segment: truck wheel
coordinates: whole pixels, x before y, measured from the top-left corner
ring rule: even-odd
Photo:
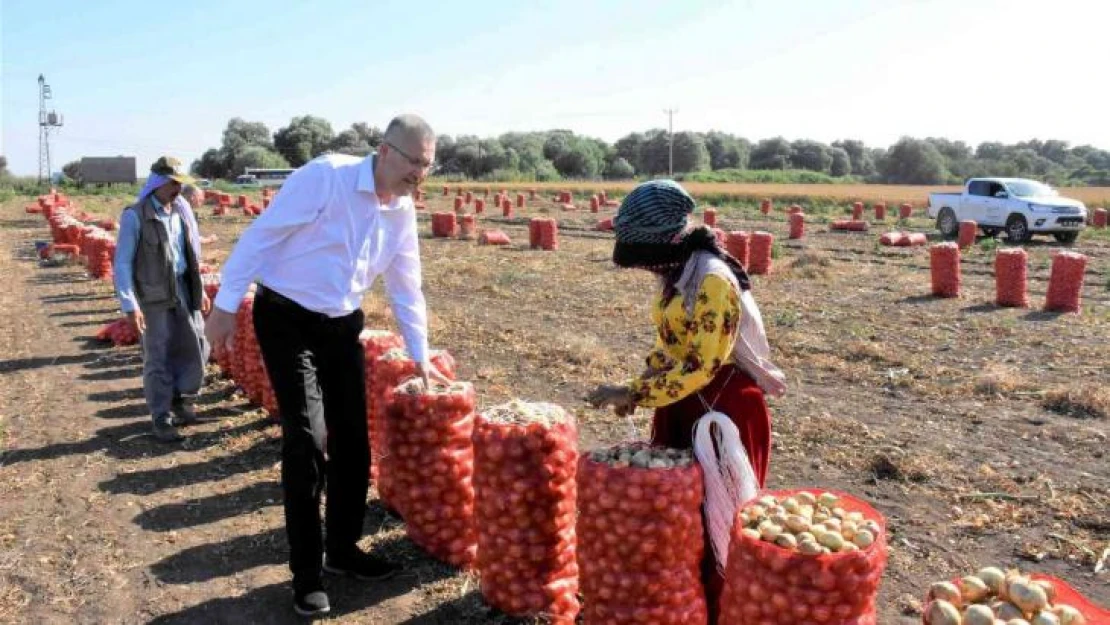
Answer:
[[[938,215],[936,225],[936,227],[941,234],[943,238],[950,239],[954,238],[958,235],[959,224],[955,214],[950,208],[943,208]]]
[[[1009,242],[1015,244],[1020,244],[1028,242],[1031,239],[1032,235],[1028,228],[1027,220],[1021,215],[1016,214],[1010,216],[1006,223],[1006,237]]]
[[[1059,232],[1054,234],[1055,239],[1060,243],[1067,245],[1073,244],[1077,239],[1079,235],[1079,232]]]

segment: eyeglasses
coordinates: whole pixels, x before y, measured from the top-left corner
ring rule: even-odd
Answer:
[[[391,142],[385,142],[385,143],[403,157],[414,167],[422,169],[429,169],[434,165],[434,161],[426,161],[422,159],[416,158],[408,154],[403,150]]]

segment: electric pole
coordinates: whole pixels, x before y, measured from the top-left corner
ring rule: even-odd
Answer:
[[[669,151],[668,164],[668,176],[673,178],[673,115],[678,112],[677,109],[665,109],[664,111],[668,116]]]
[[[47,100],[53,99],[50,86],[45,83],[44,77],[40,74],[38,78],[40,107],[39,112],[39,170],[38,181],[41,185],[44,181],[49,184],[52,176],[49,138],[51,129],[63,126],[62,118],[53,110],[47,111]]]

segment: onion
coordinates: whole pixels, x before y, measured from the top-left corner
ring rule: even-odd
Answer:
[[[1005,579],[1005,573],[1000,569],[996,567],[985,567],[978,572],[976,576],[985,583],[992,593],[997,594],[1001,586]]]
[[[990,592],[989,588],[983,580],[975,576],[965,576],[961,581],[960,586],[965,603],[975,603],[987,597]]]
[[[1001,620],[1008,621],[1015,619],[1020,619],[1024,618],[1024,614],[1019,608],[1012,604],[1007,602],[1005,602],[995,609],[996,614]]]
[[[983,605],[970,605],[965,611],[963,617],[963,625],[994,625],[995,621],[994,613],[989,606]]]
[[[1068,605],[1059,605],[1053,608],[1053,610],[1059,618],[1060,625],[1086,625],[1086,618],[1080,613],[1078,609]]]
[[[1030,623],[1030,625],[1060,625],[1060,619],[1053,613],[1046,611],[1042,611],[1034,617]]]
[[[926,622],[930,625],[961,625],[962,619],[959,611],[953,604],[943,600],[939,599],[930,603],[926,612]]]
[[[807,540],[799,543],[798,548],[799,552],[805,555],[819,555],[823,553],[823,548],[816,542]]]
[[[931,586],[928,595],[930,599],[935,599],[944,601],[956,606],[962,605],[962,595],[958,587],[950,582],[937,582]]]
[[[1010,600],[1025,613],[1036,613],[1045,608],[1048,603],[1047,595],[1042,587],[1024,578],[1019,578],[1014,580],[1009,584],[1008,589]]]
[[[1052,604],[1056,598],[1056,588],[1052,583],[1046,580],[1034,580],[1034,583],[1040,586],[1045,592],[1049,604]]]
[[[874,537],[870,531],[866,530],[862,530],[854,534],[852,540],[854,544],[861,548],[868,548],[874,541]]]

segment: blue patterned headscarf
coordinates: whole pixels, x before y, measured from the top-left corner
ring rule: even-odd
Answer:
[[[669,244],[686,227],[688,217],[693,211],[696,205],[695,200],[686,190],[673,180],[652,180],[639,185],[625,197],[613,222],[614,232],[618,242],[627,243]]]
[[[690,228],[688,219],[696,205],[695,200],[683,187],[673,180],[662,179],[641,183],[624,200],[613,223],[616,240],[613,251],[613,261],[617,266],[647,269],[663,277],[665,282],[664,297],[668,298],[673,295],[675,282],[695,252],[707,252],[725,262],[734,273],[743,289],[750,289],[750,281],[743,266],[723,249],[713,232],[706,226]]]

